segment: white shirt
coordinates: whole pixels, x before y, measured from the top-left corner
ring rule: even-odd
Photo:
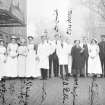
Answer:
[[[48,49],[50,49],[48,43],[46,42],[42,43],[41,42],[38,46],[38,49],[37,54],[39,58],[40,62],[39,60],[39,64],[40,68],[49,69],[49,59],[48,58],[50,54],[50,50]]]
[[[71,53],[70,49],[72,49],[68,47],[70,46],[65,42],[63,42],[63,48],[61,44],[61,42],[57,47],[57,54],[59,59],[59,63],[63,65],[68,64],[69,58],[69,54]]]
[[[13,45],[13,43],[9,43],[7,49],[8,55],[12,57],[15,56],[17,56],[18,52],[17,54],[18,47],[18,44],[14,43]]]

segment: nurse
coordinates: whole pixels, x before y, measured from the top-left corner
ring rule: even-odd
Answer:
[[[0,39],[0,81],[2,77],[5,76],[5,68],[6,56],[6,47],[4,45],[4,40],[2,39]]]
[[[35,70],[36,66],[35,68],[36,63],[35,59],[36,57],[36,52],[35,48],[34,39],[32,36],[29,36],[28,39],[27,49],[27,53],[26,66],[26,75],[25,73],[26,77],[35,77]]]
[[[41,42],[38,46],[38,51],[37,51],[39,59],[40,63],[39,61],[39,66],[41,71],[41,75],[42,79],[47,79],[48,75],[49,63],[49,57],[51,50],[50,52],[50,48],[46,40],[46,36],[41,36]]]
[[[16,41],[16,37],[14,36],[11,37],[11,42],[8,44],[7,49],[7,55],[6,68],[6,76],[11,77],[17,77],[17,67],[18,59],[17,61],[18,51],[18,45]]]
[[[96,74],[97,76],[101,74],[102,74],[102,70],[101,63],[99,55],[99,47],[97,43],[97,40],[96,39],[92,39],[91,42],[90,46],[89,47],[89,53],[88,66],[88,73],[91,74]]]
[[[20,77],[24,77],[26,72],[26,60],[27,52],[26,39],[25,38],[21,38],[20,41],[20,46],[18,48],[18,76]]]

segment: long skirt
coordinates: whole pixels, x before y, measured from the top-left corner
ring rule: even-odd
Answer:
[[[13,58],[9,56],[7,58],[5,72],[5,76],[12,77],[17,77],[17,66],[18,62],[17,57],[15,58]]]
[[[70,55],[68,61],[69,62],[68,65],[68,69],[69,71],[67,72],[71,73],[72,71],[71,72],[72,66],[72,57]]]
[[[39,68],[38,63],[36,60],[36,56],[34,51],[29,53],[28,54],[26,62],[26,77],[36,77],[40,76],[40,72]]]
[[[102,71],[100,59],[98,55],[93,59],[90,57],[89,56],[88,63],[88,73],[89,73],[92,74],[90,73],[98,74],[102,74]]]
[[[35,77],[40,77],[41,75],[39,64],[39,61],[36,60],[35,65],[36,65],[35,68]]]
[[[4,76],[5,76],[4,70],[5,72],[5,66],[6,66],[4,62],[0,62],[0,78]]]
[[[21,55],[19,55],[18,60],[18,76],[21,77],[25,77],[26,69],[26,57]]]
[[[82,66],[82,61],[81,57],[76,57],[78,58],[75,57],[73,58],[72,59],[72,74],[75,75],[80,75],[81,74]]]
[[[5,56],[1,54],[0,57],[0,77],[1,79],[4,75],[5,77],[5,72],[4,74],[5,68],[6,66],[4,60],[5,62],[6,58]]]

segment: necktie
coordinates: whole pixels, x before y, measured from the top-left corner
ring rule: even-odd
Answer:
[[[63,43],[61,43],[62,49],[63,47]]]
[[[57,42],[56,40],[56,44],[57,46]]]
[[[56,46],[57,48],[57,40],[56,42]],[[56,52],[56,48],[55,49],[55,54]]]
[[[84,43],[83,48],[87,48],[87,44],[85,44]]]

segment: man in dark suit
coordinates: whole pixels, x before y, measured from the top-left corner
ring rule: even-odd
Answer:
[[[52,41],[52,45],[54,49],[54,51],[49,57],[49,78],[51,78],[52,66],[53,63],[53,69],[54,77],[58,77],[59,75],[59,61],[57,53],[56,49],[57,51],[57,46],[59,42],[59,35],[57,34],[53,37],[56,37],[54,39],[56,40]]]
[[[88,55],[89,57],[88,50],[88,46],[89,46],[88,42],[88,38],[87,37],[83,37],[83,41],[82,45],[83,53],[81,54],[83,67],[82,72],[83,76],[86,76],[84,75],[88,76]]]
[[[99,55],[100,53],[100,57],[102,68],[102,76],[105,77],[105,35],[101,35],[101,42],[99,44],[100,52]]]

